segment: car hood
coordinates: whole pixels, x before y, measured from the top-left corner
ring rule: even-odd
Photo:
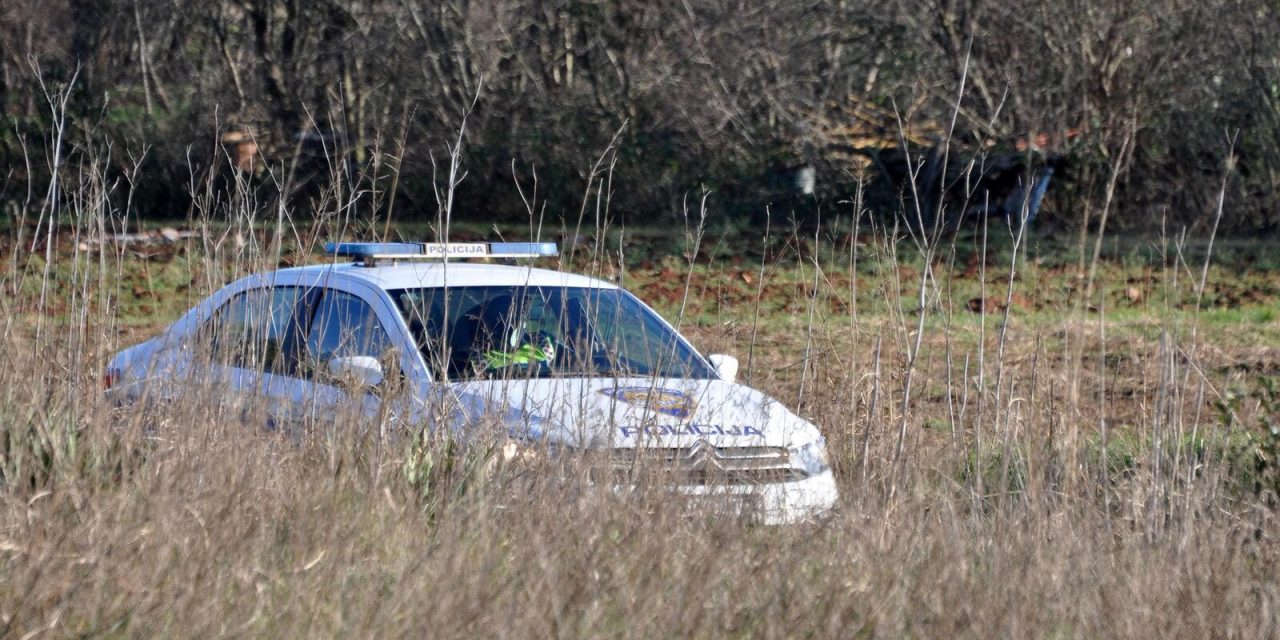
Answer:
[[[635,378],[556,378],[542,379],[475,381],[451,385],[463,422],[497,419],[513,436],[569,446],[656,447],[683,447],[703,439],[716,446],[799,446],[821,438],[816,428],[764,394],[746,386],[718,380],[703,380]]]

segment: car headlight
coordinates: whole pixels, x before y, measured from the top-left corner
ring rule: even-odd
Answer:
[[[799,447],[790,449],[791,463],[793,467],[801,469],[811,476],[818,475],[829,470],[830,466],[825,446],[825,439],[819,439]]]

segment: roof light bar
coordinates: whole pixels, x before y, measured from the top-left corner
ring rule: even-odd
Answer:
[[[486,243],[382,243],[340,242],[325,244],[325,253],[337,257],[349,257],[368,262],[380,259],[401,260],[432,260],[480,258],[529,258],[554,257],[559,255],[557,243],[510,243],[506,242]]]

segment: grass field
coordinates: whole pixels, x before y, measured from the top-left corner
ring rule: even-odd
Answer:
[[[820,523],[769,529],[673,506],[658,489],[623,496],[585,488],[539,461],[502,459],[496,438],[462,444],[428,432],[379,439],[377,425],[353,423],[299,440],[268,433],[220,410],[216,399],[197,398],[156,420],[107,408],[101,396],[101,367],[110,352],[149,336],[232,277],[261,268],[322,259],[307,249],[323,231],[286,234],[211,226],[202,236],[156,246],[94,244],[92,231],[65,230],[53,247],[8,243],[3,253],[4,366],[0,368],[0,637],[74,636],[785,637],[1264,637],[1280,634],[1276,504],[1280,483],[1280,261],[1273,247],[1252,241],[1178,243],[1157,237],[1108,241],[1093,279],[1072,238],[1016,241],[1005,231],[967,229],[939,241],[929,252],[880,228],[853,234],[848,221],[815,231],[723,233],[608,230],[585,236],[559,231],[566,267],[622,282],[679,326],[704,353],[733,353],[743,362],[742,377],[821,426],[829,441],[843,500],[836,514]],[[401,235],[423,238],[425,230],[404,226]]]

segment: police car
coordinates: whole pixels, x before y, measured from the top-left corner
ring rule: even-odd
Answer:
[[[703,356],[659,315],[627,291],[600,279],[529,266],[526,260],[559,255],[554,243],[336,243],[325,246],[331,262],[247,276],[219,290],[157,336],[114,356],[106,370],[107,393],[119,403],[170,400],[212,385],[220,402],[258,408],[273,429],[316,428],[352,405],[369,420],[396,421],[468,432],[488,420],[529,450],[602,452],[620,484],[641,464],[658,465],[665,480],[680,493],[737,501],[738,508],[766,523],[794,523],[829,511],[838,495],[819,429],[764,394],[735,382],[738,362],[728,355]]]

